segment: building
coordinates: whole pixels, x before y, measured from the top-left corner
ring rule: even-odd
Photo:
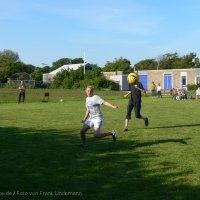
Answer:
[[[188,84],[196,84],[197,80],[200,80],[200,68],[192,68],[188,69],[172,69],[154,70],[138,71],[140,81],[143,85],[146,90],[150,90],[150,86],[153,81],[156,85],[158,85],[159,82],[164,90],[164,91],[168,91],[173,88],[175,88],[186,89]],[[127,79],[128,73],[125,73],[121,71],[117,71],[115,72],[103,72],[104,76],[108,79],[112,80],[118,83],[119,85],[119,90],[129,90],[129,84],[127,83]]]
[[[166,91],[167,91],[173,88],[186,89],[188,84],[196,84],[197,80],[199,80],[200,78],[200,68],[192,68],[188,69],[175,69],[157,70],[148,70],[147,72],[147,76],[145,80],[147,84],[147,89],[150,89],[150,85],[153,81],[156,85],[159,83],[161,84],[162,88]]]
[[[64,65],[59,68],[58,68],[55,70],[49,73],[43,74],[43,83],[50,83],[53,79],[53,78],[57,73],[62,71],[63,70],[69,70],[74,69],[72,70],[77,70],[79,67],[84,66],[84,63],[81,63],[77,64],[72,64]]]
[[[121,71],[116,71],[114,72],[103,72],[103,74],[107,80],[108,79],[111,80],[115,82],[119,85],[119,90],[123,91],[125,90],[129,90],[129,85],[127,81],[127,77],[129,73]]]

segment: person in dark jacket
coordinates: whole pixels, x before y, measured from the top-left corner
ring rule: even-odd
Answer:
[[[146,127],[149,125],[149,122],[147,117],[142,116],[140,112],[141,108],[141,93],[146,91],[144,89],[144,88],[141,82],[138,81],[138,82],[134,84],[130,84],[131,86],[131,87],[130,91],[126,94],[123,96],[126,97],[129,95],[130,95],[130,98],[127,107],[127,111],[125,121],[125,126],[124,131],[128,131],[128,125],[129,121],[131,118],[131,113],[134,107],[135,115],[135,117],[139,119],[143,119]]]
[[[20,81],[19,88],[19,94],[18,103],[22,103],[20,102],[24,103],[25,99],[25,89],[26,87],[24,81],[22,81],[24,80]]]

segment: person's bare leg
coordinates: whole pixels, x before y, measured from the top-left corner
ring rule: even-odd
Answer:
[[[100,129],[98,128],[96,129],[94,129],[94,136],[98,138],[99,137],[104,137],[112,135],[110,136],[112,136],[114,143],[116,140],[117,135],[116,131],[113,130],[108,132],[100,132]]]
[[[129,120],[127,119],[125,119],[125,126],[124,131],[128,131],[128,124]]]
[[[91,129],[90,128],[89,126],[84,124],[80,132],[82,144],[83,146],[86,145],[86,134],[87,130]]]
[[[112,134],[111,130],[110,132],[100,132],[100,129],[94,129],[94,136],[97,137],[105,137],[111,135],[112,135]]]

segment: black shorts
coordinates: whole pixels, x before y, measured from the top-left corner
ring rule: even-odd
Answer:
[[[138,103],[134,103],[131,101],[130,100],[127,106],[127,110],[126,119],[130,120],[131,118],[131,113],[134,107],[135,114],[136,119],[137,118],[141,118],[140,109],[141,111],[141,101],[137,102]]]

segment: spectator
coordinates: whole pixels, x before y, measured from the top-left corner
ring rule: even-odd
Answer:
[[[160,82],[157,87],[157,92],[158,98],[162,98],[162,91],[161,93],[162,88]]]
[[[24,103],[25,99],[25,88],[26,88],[25,84],[23,80],[21,80],[19,86],[19,94],[18,103],[22,103],[20,102]]]
[[[152,96],[152,97],[156,96],[156,86],[154,82],[153,81],[150,87]]]

